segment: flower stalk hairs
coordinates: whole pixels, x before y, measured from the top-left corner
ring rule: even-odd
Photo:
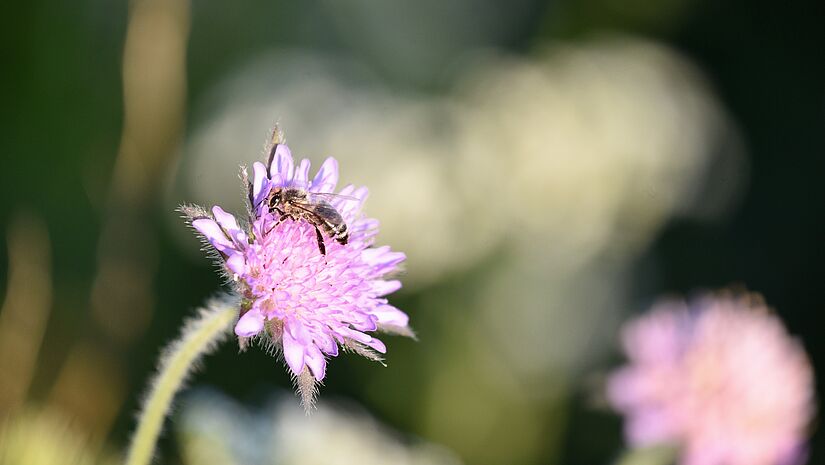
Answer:
[[[160,363],[158,376],[149,393],[127,461],[129,465],[148,464],[162,422],[172,398],[199,357],[227,335],[232,324],[242,350],[253,340],[284,359],[306,409],[311,408],[318,385],[325,377],[327,360],[343,351],[353,352],[380,363],[387,348],[374,334],[380,332],[414,337],[406,314],[388,303],[386,296],[401,288],[401,282],[392,278],[405,258],[405,254],[374,245],[379,221],[362,215],[361,208],[367,196],[367,188],[348,185],[335,194],[338,177],[338,164],[334,158],[326,159],[314,177],[310,178],[310,162],[304,158],[296,165],[280,131],[275,128],[266,163],[253,163],[251,179],[245,168],[241,173],[246,196],[246,218],[238,218],[215,205],[210,211],[191,204],[179,208],[216,260],[233,292],[230,297],[212,302],[200,317],[186,326],[180,340],[170,345]]]

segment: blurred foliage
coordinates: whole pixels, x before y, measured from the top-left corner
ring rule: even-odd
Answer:
[[[421,342],[393,339],[385,370],[353,357],[340,357],[331,364],[321,398],[355,398],[378,422],[386,423],[417,444],[441,444],[469,464],[605,463],[618,457],[621,446],[620,421],[600,406],[600,374],[613,365],[616,323],[666,291],[683,293],[741,282],[764,294],[808,348],[818,373],[823,371],[821,268],[823,255],[825,185],[818,179],[825,170],[825,5],[814,0],[775,4],[735,1],[495,0],[379,4],[357,0],[296,2],[252,0],[240,3],[139,0],[125,2],[77,1],[10,4],[2,30],[2,152],[0,222],[0,288],[4,297],[0,318],[0,451],[23,454],[34,436],[45,454],[53,447],[88,464],[105,450],[122,449],[133,426],[133,415],[159,349],[189,312],[215,291],[220,282],[171,208],[182,201],[234,202],[236,164],[258,158],[269,126],[279,117],[297,156],[339,156],[346,180],[369,185],[373,196],[366,207],[385,224],[382,239],[410,253],[406,289],[393,303],[410,313]],[[209,384],[247,407],[265,405],[274,390],[290,387],[290,379],[271,357],[253,350],[239,356],[230,345],[208,360],[192,384]],[[186,432],[162,440],[163,463],[184,463],[193,451]],[[816,433],[810,463],[819,463],[824,437]],[[196,398],[182,398],[182,419],[199,406]]]
[[[22,465],[51,465],[59,463],[69,465],[109,465],[117,463],[111,452],[101,450],[100,438],[91,438],[74,426],[72,421],[55,410],[39,410],[35,408],[30,408],[13,415],[5,416],[0,424],[0,463]]]

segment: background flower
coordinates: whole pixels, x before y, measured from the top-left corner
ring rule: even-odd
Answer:
[[[616,372],[609,380],[608,395],[613,406],[626,415],[626,434],[630,443],[636,447],[676,442],[682,449],[682,463],[688,465],[776,465],[797,463],[804,455],[807,430],[813,415],[813,376],[810,363],[799,342],[789,336],[779,319],[770,312],[757,295],[704,295],[689,302],[667,301],[656,305],[649,314],[627,324],[622,335],[623,346],[631,364]]]

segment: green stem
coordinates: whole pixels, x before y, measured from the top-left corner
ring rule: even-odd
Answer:
[[[625,452],[616,463],[616,465],[671,465],[675,463],[678,452],[678,448],[672,445],[666,444],[633,449],[631,449]]]
[[[229,299],[216,299],[209,302],[205,308],[200,309],[198,315],[184,324],[180,337],[165,348],[160,358],[157,374],[151,383],[126,459],[125,465],[147,465],[151,461],[162,426],[173,399],[200,358],[214,350],[218,344],[230,334],[230,330],[238,314],[238,303]]]

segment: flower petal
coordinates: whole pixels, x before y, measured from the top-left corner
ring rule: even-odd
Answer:
[[[406,255],[401,252],[393,252],[387,245],[382,247],[366,249],[362,253],[362,259],[370,265],[373,269],[373,277],[381,276],[395,270],[398,264],[406,259]]]
[[[271,160],[269,168],[270,178],[275,185],[280,185],[282,186],[288,184],[293,179],[294,162],[291,152],[287,145],[283,144],[278,144]]]
[[[355,189],[354,185],[348,184],[339,191],[338,194],[339,196],[332,200],[332,204],[339,210],[343,204],[351,200],[345,197],[351,197]]]
[[[378,329],[377,317],[367,313],[354,313],[349,316],[348,322],[353,329],[363,332],[370,331],[374,331]]]
[[[235,327],[235,334],[241,337],[250,337],[255,335],[262,331],[264,327],[264,317],[257,308],[248,311],[240,318]]]
[[[333,192],[337,184],[339,173],[337,160],[329,156],[323,163],[317,173],[311,184],[310,189],[312,192],[321,193]]]
[[[305,361],[317,381],[321,381],[325,375],[326,361],[320,350],[315,345],[311,345],[306,348],[305,355]]]
[[[229,238],[216,221],[208,218],[201,218],[192,221],[192,226],[204,236],[210,243],[216,249],[221,252],[227,254],[231,252],[237,251],[236,246]]]
[[[221,226],[225,231],[229,232],[240,229],[236,220],[234,216],[226,212],[219,206],[213,206],[212,212],[216,220]]]
[[[229,237],[231,237],[239,250],[246,246],[247,242],[247,238],[246,233],[241,230],[235,217],[231,214],[226,212],[220,206],[214,206],[212,212],[216,220]]]
[[[302,159],[299,164],[296,170],[291,184],[297,187],[305,189],[308,187],[309,183],[308,179],[310,167],[310,161],[307,159]]]
[[[336,332],[343,337],[348,338],[361,343],[370,347],[381,353],[386,353],[386,346],[378,339],[364,333],[344,327],[336,328]]]
[[[331,356],[338,356],[338,349],[337,345],[331,335],[324,331],[319,331],[314,334],[314,343],[322,352]]]
[[[337,205],[337,209],[344,219],[349,223],[353,222],[356,218],[361,210],[362,206],[368,195],[368,190],[366,187],[354,188],[349,188],[352,186],[348,186],[344,189],[339,194],[355,198],[353,199],[345,199]]]
[[[235,275],[240,276],[246,274],[246,260],[244,254],[240,253],[233,253],[226,259],[226,265],[228,269],[232,271]]]
[[[384,354],[388,351],[385,345],[381,340],[371,337],[369,341],[364,343],[375,350],[380,353]]]
[[[390,305],[381,305],[375,309],[372,313],[374,315],[378,318],[379,325],[384,325],[402,327],[408,326],[409,322],[409,316],[400,310]]]
[[[396,291],[402,287],[402,283],[398,280],[377,280],[372,282],[373,291],[375,291],[377,296],[384,296],[392,293]]]
[[[377,235],[379,231],[378,228],[379,224],[378,220],[367,218],[361,218],[348,223],[348,228],[350,240],[351,242],[366,241]]]
[[[260,162],[253,163],[253,169],[254,173],[253,178],[252,207],[253,211],[257,213],[259,208],[269,193],[271,186],[267,174],[266,167]]]
[[[290,331],[285,328],[282,337],[283,351],[284,357],[291,371],[297,376],[299,377],[304,367],[304,346],[294,338],[290,333]]]

